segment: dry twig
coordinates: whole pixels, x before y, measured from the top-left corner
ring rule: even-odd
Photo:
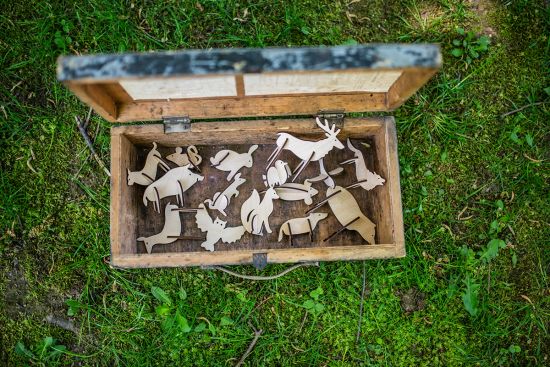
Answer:
[[[254,331],[254,338],[249,345],[247,349],[239,361],[236,365],[236,367],[240,367],[244,362],[245,360],[252,351],[261,335],[263,333],[262,329],[257,330],[250,324]]]
[[[85,142],[92,154],[92,155],[96,161],[108,176],[110,177],[111,175],[105,164],[97,154],[94,148],[90,138],[86,131],[87,125],[88,127],[89,120],[83,122],[79,116],[75,116],[76,123],[77,127]]]

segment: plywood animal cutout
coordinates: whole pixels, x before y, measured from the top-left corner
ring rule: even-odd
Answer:
[[[176,147],[176,152],[167,156],[166,159],[176,164],[181,167],[190,164],[197,169],[202,160],[202,158],[199,154],[197,149],[193,144],[187,148],[186,153],[183,153],[183,149],[180,147]]]
[[[327,173],[325,168],[324,166],[324,162],[323,158],[319,160],[320,171],[320,175],[317,176],[313,178],[309,178],[308,181],[313,182],[323,181],[327,186],[328,187],[334,187],[335,183],[331,176],[333,176],[337,175],[343,172],[343,168],[341,167],[334,169]]]
[[[262,176],[266,187],[270,187],[283,185],[292,174],[287,162],[281,160],[277,160],[272,167],[269,168],[266,174]]]
[[[176,196],[178,205],[183,205],[183,193],[186,191],[199,181],[203,181],[204,177],[195,173],[190,170],[190,165],[179,167],[173,169],[169,171],[161,178],[148,186],[145,190],[143,197],[143,202],[146,207],[149,201],[153,202],[155,210],[160,213],[160,199],[170,196]]]
[[[318,161],[328,154],[333,148],[344,149],[343,144],[338,140],[337,136],[341,129],[336,130],[336,124],[329,128],[328,122],[325,118],[325,123],[321,124],[319,118],[316,118],[316,123],[325,133],[326,139],[313,142],[299,139],[287,133],[279,133],[276,142],[277,147],[268,159],[268,163],[266,169],[268,169],[283,150],[288,150],[303,161],[294,169],[293,173],[292,182],[296,181],[295,180],[307,165],[310,161]]]
[[[231,243],[239,240],[245,232],[245,228],[242,226],[232,227],[226,228],[227,222],[217,218],[213,221],[207,212],[205,205],[200,203],[195,217],[198,228],[203,232],[207,232],[205,241],[200,246],[209,251],[214,251],[214,246],[220,239],[225,243]]]
[[[350,164],[354,163],[356,172],[357,182],[347,187],[350,188],[361,187],[366,190],[372,190],[374,187],[385,184],[385,179],[384,179],[376,173],[372,172],[367,169],[363,155],[360,150],[354,147],[349,138],[348,137],[347,142],[348,148],[354,153],[355,157],[340,163],[341,164]]]
[[[212,200],[208,199],[204,201],[209,205],[209,209],[216,209],[225,216],[226,216],[225,210],[229,204],[232,197],[236,197],[239,195],[239,191],[237,189],[239,186],[246,182],[246,179],[242,178],[240,173],[237,173],[234,178],[233,182],[222,192],[216,192],[214,195]]]
[[[273,210],[273,200],[279,198],[274,188],[269,187],[261,201],[258,191],[254,189],[251,195],[243,204],[241,208],[241,220],[247,232],[257,235],[263,235],[263,227],[265,226],[267,233],[272,233],[268,221],[269,217]]]
[[[136,184],[145,186],[150,184],[154,182],[156,178],[158,166],[165,171],[167,171],[171,168],[162,160],[162,157],[160,153],[157,149],[157,144],[155,141],[153,144],[153,149],[148,153],[144,167],[140,171],[136,171],[132,172],[128,169],[127,170],[128,178],[127,176],[128,185]]]
[[[222,150],[218,152],[215,156],[210,158],[212,166],[222,171],[228,171],[229,173],[227,180],[230,181],[233,177],[241,168],[245,167],[250,168],[253,164],[253,159],[252,155],[258,147],[258,145],[252,145],[246,153],[239,153],[229,150]]]
[[[316,227],[319,222],[327,217],[329,213],[313,213],[308,216],[303,218],[297,218],[291,219],[283,223],[280,228],[279,233],[278,242],[282,242],[281,241],[285,235],[289,236],[291,245],[293,245],[292,236],[296,235],[309,233],[310,237],[310,241],[313,241],[313,231]]]
[[[151,253],[153,246],[159,244],[168,244],[174,242],[181,233],[182,225],[180,218],[179,212],[172,210],[178,208],[178,206],[169,203],[165,208],[165,221],[163,229],[161,232],[155,235],[147,237],[141,237],[137,238],[137,241],[141,241],[145,243],[147,253]]]
[[[365,240],[370,244],[375,244],[375,224],[366,217],[361,211],[357,202],[351,193],[344,188],[336,185],[334,188],[328,188],[326,193],[329,206],[337,219],[343,227],[323,241],[327,241],[335,235],[345,229],[357,231],[361,236]]]
[[[319,191],[312,187],[312,183],[308,180],[305,180],[303,184],[290,183],[286,183],[280,186],[274,188],[280,199],[286,201],[299,201],[304,200],[305,205],[311,205],[313,201],[311,197],[315,196]]]

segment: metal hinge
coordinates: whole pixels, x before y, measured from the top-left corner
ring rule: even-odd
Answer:
[[[267,265],[267,253],[254,253],[252,257],[253,266],[258,270],[263,270]]]
[[[316,117],[319,117],[322,121],[322,123],[325,118],[330,124],[335,124],[338,129],[342,129],[344,125],[345,113],[346,112],[342,109],[338,109],[334,110],[320,110],[316,115]]]
[[[163,117],[164,131],[167,135],[169,133],[184,132],[191,130],[191,120],[189,116],[179,116],[175,117]]]

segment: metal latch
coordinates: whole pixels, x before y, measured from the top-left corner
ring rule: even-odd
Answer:
[[[164,131],[167,135],[169,133],[184,132],[191,130],[191,121],[189,116],[179,116],[175,117],[163,117]]]
[[[320,110],[316,115],[316,117],[320,118],[323,123],[325,118],[330,124],[335,124],[338,129],[342,129],[344,125],[345,113],[346,112],[342,109],[338,110]]]
[[[267,265],[267,253],[254,253],[252,257],[253,266],[258,270],[263,270]]]

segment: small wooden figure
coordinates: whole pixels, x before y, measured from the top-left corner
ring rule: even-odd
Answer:
[[[340,163],[341,164],[348,164],[355,163],[357,182],[347,187],[350,188],[361,187],[366,190],[371,190],[375,187],[379,185],[383,185],[385,181],[382,177],[375,173],[370,171],[367,169],[363,155],[360,150],[354,147],[351,142],[349,138],[347,140],[347,145],[350,150],[354,152],[355,158],[350,159]]]
[[[329,206],[339,222],[343,227],[324,240],[327,241],[331,238],[345,229],[357,231],[369,244],[375,244],[375,224],[366,217],[361,211],[357,202],[351,193],[344,188],[336,185],[334,188],[328,188],[326,193]]]
[[[274,164],[274,166],[269,168],[266,174],[262,176],[266,187],[270,187],[283,185],[291,175],[291,172],[287,162],[281,160],[277,160]]]
[[[187,148],[186,153],[183,153],[183,149],[180,147],[176,147],[176,152],[167,156],[166,159],[176,164],[181,167],[190,164],[194,167],[198,168],[199,165],[202,161],[202,157],[198,153],[197,149],[193,144]]]
[[[127,176],[128,185],[136,184],[146,186],[154,182],[156,178],[158,165],[166,172],[171,168],[162,160],[162,157],[160,153],[157,149],[157,143],[153,141],[153,149],[147,154],[146,162],[142,170],[133,172],[127,169],[128,178]]]
[[[252,155],[254,151],[258,148],[258,145],[252,145],[247,153],[239,153],[229,150],[222,150],[218,152],[215,156],[210,158],[210,160],[213,166],[214,167],[222,171],[228,171],[230,172],[227,178],[229,182],[237,172],[243,167],[251,168],[253,164],[253,159]]]
[[[322,125],[318,117],[316,119],[317,125],[324,131],[327,138],[316,142],[301,140],[287,133],[278,133],[278,138],[276,142],[277,147],[268,159],[268,163],[266,168],[267,170],[283,150],[290,150],[296,156],[303,161],[297,166],[293,172],[292,183],[297,178],[310,161],[318,161],[329,153],[335,147],[338,149],[344,149],[343,144],[338,140],[337,135],[341,129],[336,130],[336,124],[329,128],[327,119]]]
[[[195,217],[198,228],[203,232],[207,232],[206,239],[200,246],[209,251],[214,251],[214,246],[220,239],[225,243],[231,243],[239,240],[245,232],[245,228],[241,226],[226,228],[227,222],[216,218],[213,222],[207,211],[203,203],[200,203]]]
[[[147,237],[141,237],[137,238],[137,241],[141,241],[145,243],[146,249],[148,254],[150,254],[154,245],[159,244],[168,244],[176,241],[178,236],[180,236],[182,227],[179,212],[172,210],[178,208],[178,206],[169,203],[165,208],[165,223],[162,231],[155,235]]]
[[[305,180],[303,184],[289,183],[276,187],[275,186],[275,190],[280,199],[286,201],[298,201],[303,200],[306,205],[312,205],[312,197],[318,193],[319,191],[312,187],[312,183],[308,180]]]
[[[334,169],[327,173],[324,166],[324,160],[323,158],[319,160],[320,171],[320,175],[317,176],[313,178],[309,178],[308,181],[313,182],[324,181],[324,182],[327,186],[328,187],[334,187],[335,185],[334,181],[331,176],[337,175],[343,172],[343,168],[341,167]]]
[[[285,234],[289,236],[291,245],[293,245],[292,238],[295,235],[309,233],[310,237],[310,241],[313,241],[313,236],[312,234],[318,223],[319,222],[327,217],[329,213],[311,213],[308,217],[291,219],[285,222],[281,225],[279,233],[278,242],[281,242]]]
[[[222,192],[216,192],[214,195],[212,200],[208,199],[204,201],[209,205],[209,209],[216,209],[225,216],[226,216],[225,210],[229,204],[232,197],[237,197],[239,194],[237,188],[245,182],[246,182],[246,179],[239,177],[242,175],[238,172],[234,177],[234,181]]]
[[[260,198],[258,191],[254,189],[251,195],[243,204],[241,208],[241,220],[246,230],[250,233],[258,235],[263,235],[263,227],[265,226],[267,232],[272,234],[272,230],[270,229],[268,220],[270,215],[273,210],[273,204],[272,200],[279,198],[274,188],[271,187],[267,189],[262,201]]]
[[[175,195],[179,205],[183,205],[183,193],[199,181],[203,181],[204,177],[193,172],[189,169],[190,165],[179,167],[173,169],[169,171],[161,178],[148,186],[145,190],[143,200],[144,205],[147,206],[148,202],[149,201],[153,202],[155,210],[160,213],[160,199],[166,197]]]

